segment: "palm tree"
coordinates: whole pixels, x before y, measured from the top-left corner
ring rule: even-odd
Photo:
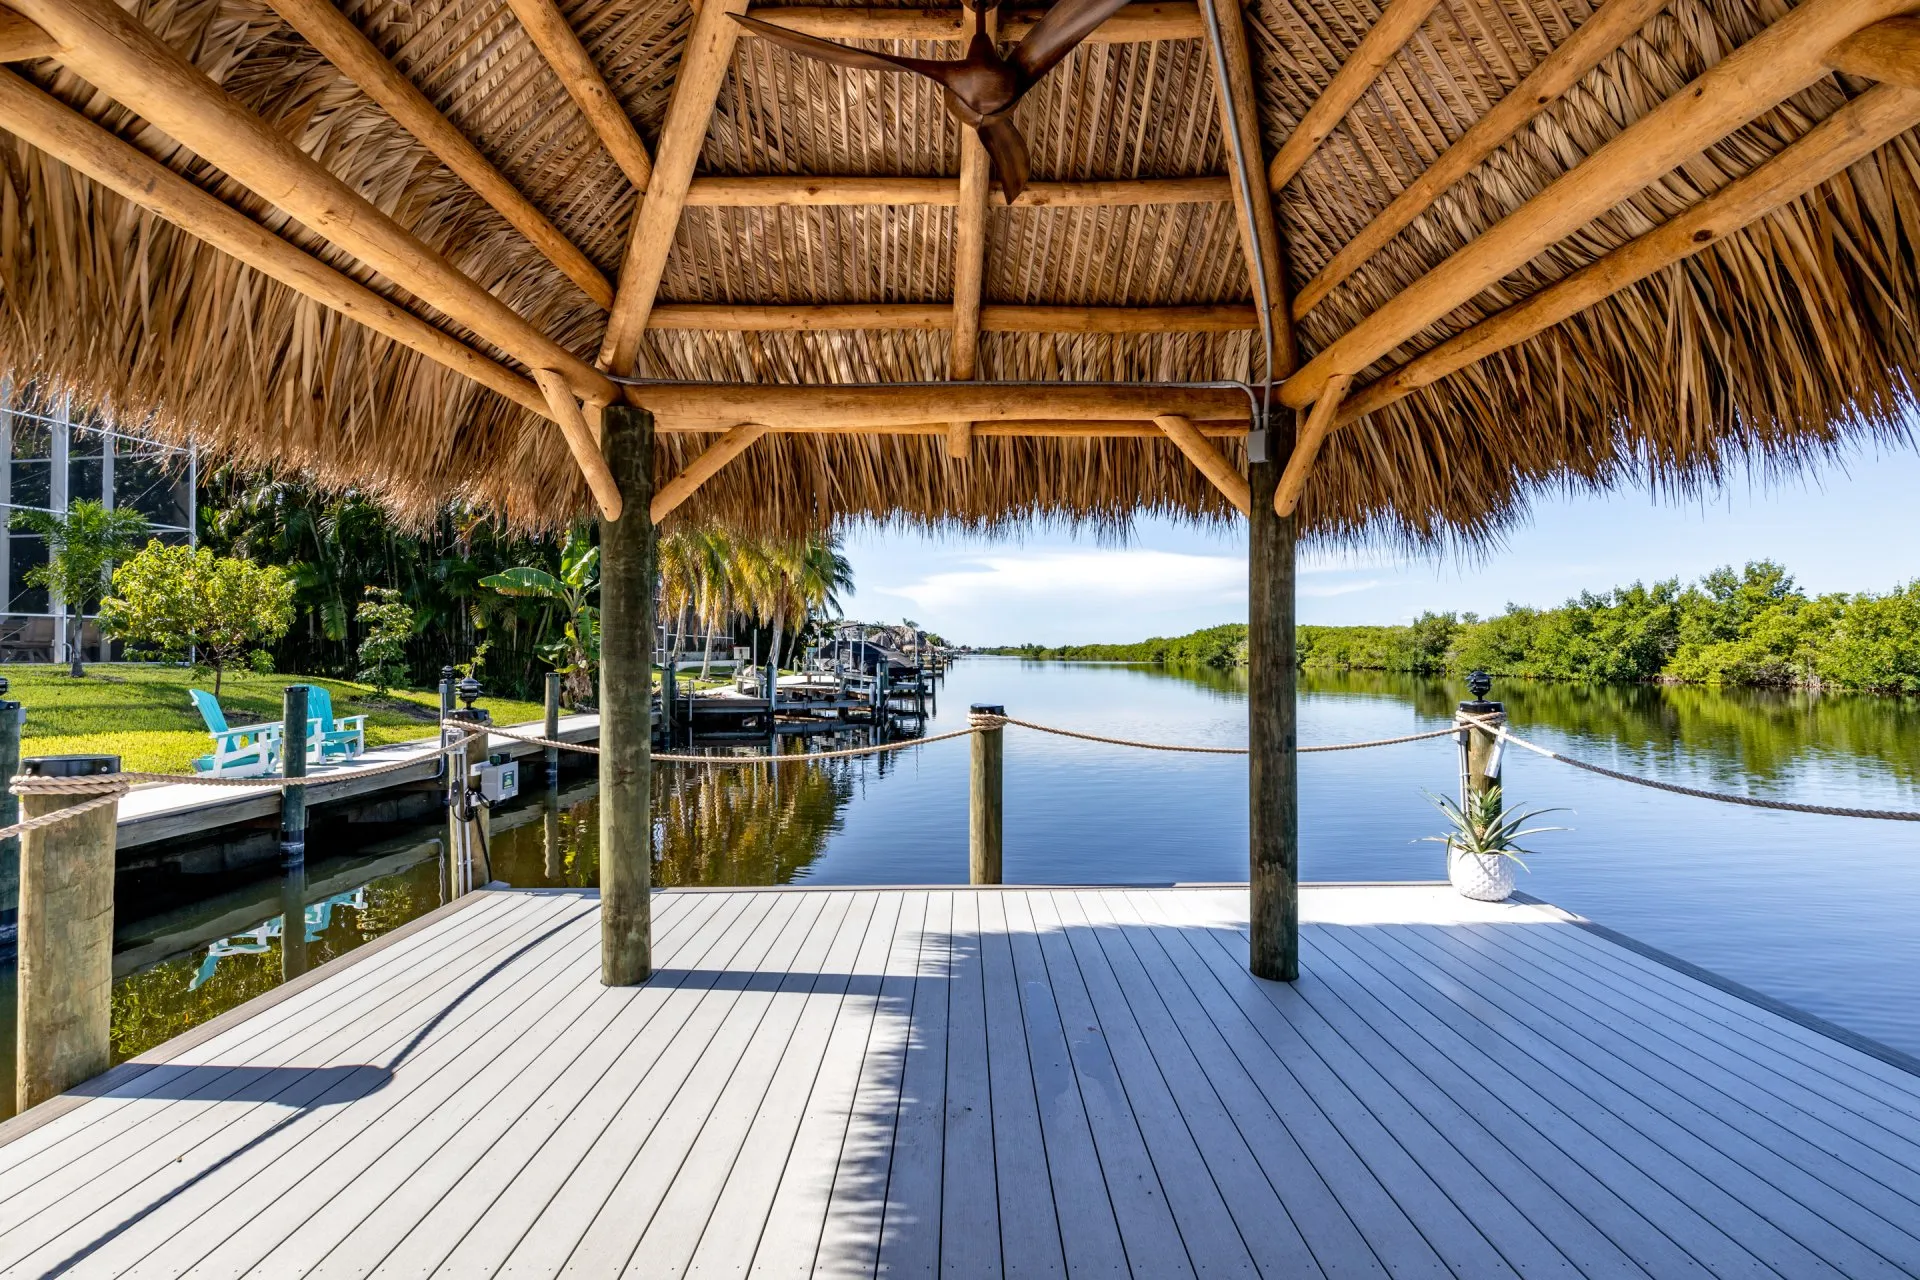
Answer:
[[[515,567],[480,579],[480,584],[505,596],[543,601],[564,619],[564,636],[546,648],[544,655],[564,677],[569,704],[576,706],[592,699],[594,674],[599,654],[598,607],[588,602],[598,590],[599,547],[591,544],[581,529],[571,531],[562,549],[560,572],[557,576],[534,566]]]
[[[24,581],[61,598],[70,612],[67,619],[71,677],[84,677],[81,642],[85,614],[97,607],[106,590],[110,563],[132,551],[148,531],[148,520],[136,510],[108,507],[98,501],[83,499],[72,502],[65,513],[24,509],[14,515],[12,525],[44,538],[48,561],[27,571]]]

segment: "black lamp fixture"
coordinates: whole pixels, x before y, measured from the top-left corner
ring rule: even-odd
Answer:
[[[1491,691],[1492,679],[1484,670],[1476,668],[1467,678],[1467,686],[1470,693],[1476,701],[1485,701],[1487,694]]]
[[[474,710],[473,704],[482,694],[483,690],[479,681],[472,674],[462,678],[457,685],[457,695],[460,701],[465,704],[465,710],[470,713]]]

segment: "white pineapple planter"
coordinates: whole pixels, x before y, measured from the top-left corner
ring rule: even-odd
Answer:
[[[1462,852],[1448,846],[1449,881],[1457,892],[1470,899],[1489,902],[1505,901],[1513,892],[1515,885],[1512,858],[1500,855],[1482,855]]]

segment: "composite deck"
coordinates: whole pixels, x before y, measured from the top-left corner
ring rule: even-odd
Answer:
[[[320,971],[143,1069],[127,1069],[0,1129],[0,1271],[7,1275],[737,1275],[1633,1277],[1899,1277],[1920,1274],[1920,1078],[1610,940],[1545,906],[1471,904],[1436,886],[1308,888],[1304,977],[1291,988],[1245,974],[1245,889],[694,891],[656,897],[657,977],[638,990],[599,986],[596,897],[578,892],[485,892],[347,966]]]

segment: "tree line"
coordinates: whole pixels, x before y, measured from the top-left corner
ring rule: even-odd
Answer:
[[[1513,605],[1490,617],[1450,612],[1425,612],[1409,624],[1385,626],[1301,626],[1297,634],[1298,659],[1302,667],[1435,674],[1462,673],[1478,668],[1500,676],[1592,682],[1678,682],[1758,687],[1832,688],[1891,693],[1920,693],[1920,579],[1885,593],[1807,593],[1778,562],[1763,560],[1715,570],[1689,585],[1676,578],[1581,594],[1554,608]],[[1246,661],[1246,627],[1234,623],[1179,636],[1118,645],[1018,646],[996,652],[1065,659],[1238,666]]]

